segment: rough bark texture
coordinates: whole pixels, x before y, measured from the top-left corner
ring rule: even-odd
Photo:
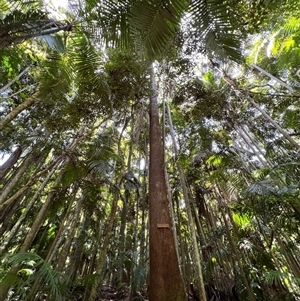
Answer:
[[[154,71],[152,71],[152,81],[153,95],[150,101],[150,158],[149,181],[150,239],[150,286],[149,293],[150,301],[181,301],[186,300],[186,296],[183,281],[180,272],[175,246],[168,203],[166,182],[165,182],[163,145],[162,145],[158,111],[156,86],[154,76]]]

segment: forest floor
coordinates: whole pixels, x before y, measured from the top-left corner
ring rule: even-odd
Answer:
[[[138,292],[136,296],[134,297],[130,297],[130,293],[129,288],[125,287],[121,289],[117,289],[117,288],[105,285],[101,288],[101,289],[96,300],[94,301],[148,301],[147,293],[146,290],[142,292]],[[77,290],[73,292],[71,301],[77,301],[82,300],[83,294],[81,294],[85,291]]]
[[[139,301],[144,301],[148,300],[146,295],[145,292],[138,292],[137,296],[133,298],[130,298],[129,293],[129,289],[127,288],[121,289],[117,289],[113,287],[105,286],[101,289],[98,300],[96,301],[132,301],[130,300]]]
[[[134,297],[130,296],[130,288],[126,286],[122,288],[116,288],[112,286],[104,285],[99,292],[97,297],[94,301],[148,301],[149,299],[147,293],[147,288],[141,291],[137,292]],[[206,289],[208,300],[223,301],[235,301],[239,300],[228,294],[226,294],[217,291],[213,288],[207,285]],[[84,287],[77,287],[72,293],[72,297],[70,301],[80,301],[83,299],[84,291]],[[193,289],[191,293],[190,291],[187,298],[187,301],[199,301],[199,297],[198,292]]]

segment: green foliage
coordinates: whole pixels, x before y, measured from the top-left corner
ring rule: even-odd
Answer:
[[[201,0],[192,1],[191,3],[184,1],[167,1],[163,3],[156,0],[146,1],[116,1],[118,2],[105,1],[99,5],[95,0],[87,0],[87,9],[88,19],[91,23],[96,22],[101,28],[105,28],[102,37],[109,46],[115,46],[132,47],[139,52],[146,53],[151,60],[161,58],[164,53],[170,48],[170,43],[178,33],[180,28],[180,23],[185,14],[189,13],[192,17],[191,25],[197,30],[191,39],[202,46],[207,52],[221,59],[231,59],[237,61],[241,60],[240,48],[240,40],[236,32],[236,28],[233,23],[233,19],[228,13],[228,9],[232,6],[225,2],[218,0],[206,2]],[[203,44],[201,40],[205,41]]]
[[[140,95],[145,95],[148,91],[148,84],[146,78],[147,67],[147,63],[141,60],[134,54],[129,51],[121,51],[120,49],[116,50],[111,49],[108,53],[109,60],[105,66],[105,71],[107,75],[107,82],[110,89],[113,107],[115,109],[121,110],[128,107],[129,104],[134,104],[139,101]]]
[[[299,142],[297,73],[299,24],[297,13],[283,12],[282,17],[271,22],[268,15],[272,6],[277,17],[279,1],[207,1],[197,0],[186,3],[182,1],[103,1],[89,0],[80,9],[80,21],[67,36],[47,37],[50,48],[35,40],[1,50],[0,71],[3,86],[15,78],[24,68],[31,66],[30,72],[12,85],[8,97],[2,97],[2,118],[37,91],[38,101],[18,115],[2,132],[1,150],[12,150],[19,145],[24,148],[22,155],[1,180],[1,189],[9,189],[9,197],[22,188],[19,198],[0,212],[1,242],[7,242],[7,252],[12,252],[23,243],[25,233],[32,230],[45,200],[52,200],[29,249],[35,253],[16,254],[6,257],[1,264],[1,282],[6,287],[11,285],[16,298],[24,300],[36,278],[42,281],[37,294],[46,293],[54,300],[69,298],[66,281],[60,273],[62,269],[43,260],[51,249],[52,262],[63,262],[65,273],[72,284],[80,284],[80,297],[99,279],[118,288],[131,284],[133,293],[142,288],[148,277],[148,174],[148,100],[151,95],[148,72],[150,61],[156,58],[162,61],[157,67],[158,97],[171,102],[171,112],[178,154],[174,156],[169,124],[164,126],[166,163],[178,237],[180,259],[186,282],[197,277],[193,269],[195,259],[190,247],[191,240],[190,227],[197,229],[205,283],[228,298],[234,288],[241,300],[248,300],[242,273],[242,268],[257,300],[279,300],[299,293],[299,281],[295,267],[298,260],[300,210],[299,191],[299,154],[282,137],[274,126],[249,104],[249,97],[253,98],[272,118]],[[249,33],[256,33],[260,40],[257,44],[258,62],[270,64],[268,71],[293,85],[295,93],[288,95],[265,76],[255,77],[250,69],[239,79],[237,64],[222,64],[229,58],[239,62],[242,38]],[[10,3],[0,0],[0,17],[4,29],[17,20],[34,13],[20,0]],[[196,224],[188,219],[176,163],[182,164]],[[113,225],[103,274],[94,272],[106,238],[107,226],[111,221]],[[137,185],[123,180],[126,166],[138,174],[139,194],[124,201],[124,190],[137,190]],[[32,148],[39,155],[20,177],[15,177]],[[44,169],[58,158],[62,159],[57,171],[47,180],[50,170]],[[134,130],[139,127],[143,137],[138,146],[133,143]],[[109,215],[116,199],[118,212],[112,222]],[[224,79],[224,75],[234,78],[236,87],[232,88]],[[265,35],[270,36],[273,44],[261,47]],[[61,181],[55,186],[56,175],[64,171]],[[210,60],[198,59],[199,52],[206,54]],[[19,220],[20,224],[13,237],[7,241]],[[35,197],[35,201],[27,215],[25,209]],[[263,52],[269,48],[271,57],[265,58]],[[137,114],[143,118],[141,124],[137,125]],[[13,273],[14,266],[19,266],[19,272]],[[34,12],[41,8],[34,4]],[[104,39],[108,47],[101,47]],[[219,65],[212,70],[212,62]]]
[[[240,42],[240,38],[237,32],[238,27],[236,23],[237,19],[232,16],[236,15],[232,9],[233,7],[232,3],[226,1],[216,0],[208,1],[196,0],[191,2],[190,7],[193,18],[192,22],[192,26],[195,30],[194,35],[194,39],[196,39],[197,47],[205,49],[205,53],[211,58],[215,58],[223,60],[227,60],[228,58],[234,61],[241,61]]]
[[[158,54],[162,53],[166,48],[170,41],[178,31],[181,18],[188,6],[186,1],[168,1],[160,2],[156,0],[151,0],[146,2],[140,0],[135,2],[131,12],[131,17],[129,21],[132,28],[131,29],[137,42],[142,44],[149,58],[156,58]]]
[[[45,262],[40,256],[34,253],[17,253],[15,254],[9,255],[4,258],[3,263],[5,267],[1,273],[1,285],[6,286],[13,286],[13,291],[14,289],[16,295],[21,294],[24,298],[26,295],[25,287],[30,286],[36,279],[40,280],[43,287],[43,293],[49,294],[50,300],[63,300],[66,293],[64,290],[66,282],[62,275],[54,270],[49,263]],[[20,267],[17,274],[9,271],[8,267],[14,267],[16,266]]]

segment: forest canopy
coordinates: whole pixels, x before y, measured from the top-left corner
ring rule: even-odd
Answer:
[[[299,194],[300,172],[300,105],[300,6],[297,0],[190,0],[147,0],[68,0],[63,8],[54,1],[31,0],[0,0],[0,301],[35,300],[75,301],[116,300],[185,301],[189,300],[212,301],[300,301],[300,198]]]

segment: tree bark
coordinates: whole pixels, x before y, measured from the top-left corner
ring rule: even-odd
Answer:
[[[149,191],[150,245],[150,286],[149,295],[150,301],[181,301],[186,300],[185,290],[182,278],[180,272],[178,260],[175,247],[175,243],[171,226],[171,221],[168,202],[167,189],[165,180],[164,161],[164,154],[161,136],[161,131],[159,123],[159,118],[157,98],[157,90],[154,71],[152,68],[151,75],[151,79],[153,95],[150,99],[150,157],[149,180]]]
[[[102,272],[105,261],[106,256],[110,241],[111,236],[116,214],[117,212],[117,204],[119,197],[119,193],[115,193],[115,194],[113,198],[110,216],[106,232],[106,235],[102,244],[100,256],[99,255],[97,266],[95,272],[98,276],[97,280],[93,283],[93,286],[92,286],[90,295],[88,300],[90,301],[94,301],[96,299],[97,293],[97,289],[99,285],[100,281],[100,276]],[[118,185],[119,183],[121,178],[120,177],[117,181]]]
[[[6,175],[18,160],[20,157],[23,151],[23,148],[19,146],[10,156],[0,167],[0,179],[4,178]]]
[[[35,92],[34,94],[25,101],[19,105],[15,108],[8,114],[2,119],[0,121],[0,131],[21,112],[29,107],[34,103],[38,101],[39,93],[40,92]]]
[[[179,174],[180,181],[185,202],[187,215],[188,216],[189,226],[195,259],[195,267],[197,275],[197,284],[199,292],[199,296],[201,301],[207,301],[204,282],[203,277],[201,263],[201,258],[199,249],[202,246],[197,242],[197,238],[196,234],[195,225],[191,208],[189,193],[185,178],[184,171],[179,161],[176,162],[176,163]],[[176,158],[178,156],[178,152],[172,120],[170,109],[167,103],[167,109],[169,125],[173,146],[173,150]]]
[[[35,193],[27,205],[25,210],[13,227],[10,231],[9,234],[2,243],[2,244],[0,248],[0,257],[6,250],[6,249],[10,242],[15,236],[23,221],[24,221],[31,210],[32,207],[36,201],[40,196],[42,192],[50,180],[52,176],[57,168],[60,162],[58,161],[57,163],[49,173],[41,185]]]
[[[265,70],[254,64],[252,64],[252,67],[257,70],[261,72],[263,74],[267,76],[271,79],[275,81],[286,88],[288,90],[292,93],[294,92],[294,89],[290,86],[284,82],[280,79],[274,76]]]
[[[21,164],[19,168],[17,169],[15,173],[1,191],[0,200],[0,204],[6,203],[5,202],[6,198],[9,196],[15,187],[16,185],[22,177],[29,166],[37,159],[38,156],[33,150],[24,160]]]

